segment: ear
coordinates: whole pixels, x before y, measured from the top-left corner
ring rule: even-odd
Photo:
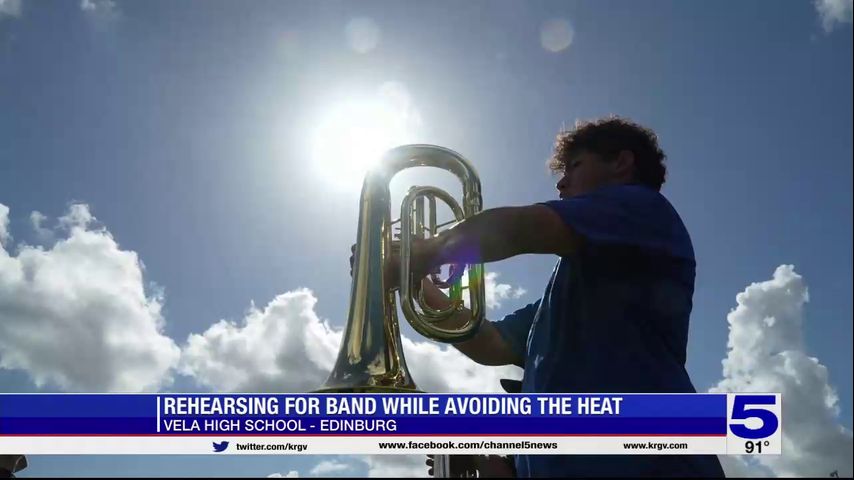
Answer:
[[[621,150],[618,154],[614,163],[613,162],[615,172],[618,176],[630,178],[634,176],[635,166],[635,156],[633,152],[629,150]]]

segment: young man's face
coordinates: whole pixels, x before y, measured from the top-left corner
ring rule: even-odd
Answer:
[[[606,161],[598,154],[585,151],[581,151],[567,159],[563,177],[556,184],[560,199],[563,199],[584,194],[606,185],[624,182],[625,168],[620,166],[621,162],[614,160]]]

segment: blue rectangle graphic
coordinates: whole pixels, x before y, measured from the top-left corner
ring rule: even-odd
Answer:
[[[232,434],[257,435],[633,435],[726,435],[727,400],[725,394],[634,395],[630,394],[556,394],[552,395],[464,394],[255,394],[249,395],[187,394],[0,394],[0,435],[209,435]]]

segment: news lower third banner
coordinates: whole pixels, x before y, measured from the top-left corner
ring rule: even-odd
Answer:
[[[782,422],[781,395],[763,394],[271,394],[0,394],[0,454],[440,454],[781,454]]]

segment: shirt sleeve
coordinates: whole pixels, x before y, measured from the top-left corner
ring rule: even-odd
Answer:
[[[535,302],[527,305],[507,315],[500,321],[494,323],[494,325],[505,340],[510,346],[514,354],[521,358],[526,358],[527,342],[530,330],[535,316],[539,307],[541,300]]]
[[[631,184],[604,187],[589,193],[565,199],[541,202],[555,211],[567,225],[590,241],[597,243],[619,244],[637,246],[666,253],[673,256],[693,260],[694,254],[690,239],[680,218],[668,201],[659,192],[645,186]]]

